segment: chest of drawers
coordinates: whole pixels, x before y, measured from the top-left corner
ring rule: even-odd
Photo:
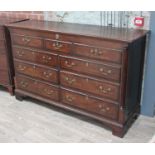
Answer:
[[[12,18],[0,18],[0,86],[6,87],[12,96],[13,92],[13,89],[14,85],[13,80],[13,76],[14,72],[13,71],[13,67],[11,51],[11,46],[10,35],[8,31],[8,30],[5,25],[9,23],[13,23],[21,21],[25,20],[24,19]]]
[[[15,94],[17,99],[21,100],[26,97],[31,97],[68,110],[90,117],[99,121],[111,128],[114,135],[122,137],[130,126],[136,113],[138,114],[140,106],[140,94],[143,64],[145,49],[145,43],[147,31],[141,30],[135,30],[104,27],[86,25],[63,23],[40,21],[30,21],[32,20],[8,25],[11,34],[15,72]]]

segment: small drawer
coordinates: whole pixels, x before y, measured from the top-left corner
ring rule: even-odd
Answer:
[[[29,47],[39,48],[43,48],[43,40],[40,38],[27,36],[14,35],[16,34],[12,35],[12,41],[13,45],[19,45]]]
[[[82,56],[95,59],[97,60],[101,60],[102,62],[102,60],[111,62],[121,64],[122,54],[120,50],[113,49],[103,48],[97,47],[93,47],[85,45],[77,44],[75,43],[73,47],[73,53],[76,55]]]
[[[18,75],[17,74],[15,79],[16,81],[16,88],[19,89],[35,94],[43,97],[57,101],[58,101],[59,92],[59,88],[57,86],[53,85],[38,81],[39,80],[32,79],[25,76]]]
[[[7,59],[6,54],[0,54],[0,70],[3,69],[7,69],[8,68],[7,63]]]
[[[114,84],[110,82],[100,80],[88,77],[89,76],[85,76],[72,73],[71,72],[61,71],[60,74],[60,81],[61,85],[71,88],[74,88],[80,90],[97,95],[101,97],[108,98],[112,100],[117,101],[119,100],[119,84]]]
[[[61,56],[60,58],[61,68],[74,71],[81,73],[93,75],[103,78],[107,79],[108,80],[113,80],[119,82],[120,82],[120,77],[121,69],[120,67],[116,67],[115,65],[115,67],[110,65],[98,63],[86,60],[74,58],[75,57],[69,57]]]
[[[3,70],[5,69],[1,70],[0,68],[0,85],[8,85],[9,83],[9,79],[8,70]]]
[[[34,78],[39,78],[37,79],[44,80],[50,82],[56,83],[57,85],[58,81],[58,71],[55,69],[51,69],[44,67],[39,66],[35,64],[31,64],[24,62],[18,61],[14,61],[15,63],[15,68],[16,72],[30,76]]]
[[[40,64],[52,67],[57,67],[58,63],[58,56],[55,54],[47,53],[44,51],[29,49],[23,48],[19,48],[14,46],[13,48],[14,58],[22,60],[24,60]]]
[[[6,50],[6,45],[4,40],[0,40],[0,50],[3,50],[1,49]]]
[[[99,115],[102,115],[108,118],[113,119],[117,119],[118,109],[118,105],[103,101],[104,100],[95,97],[89,96],[80,92],[75,91],[62,88],[61,91],[61,99],[64,104],[67,104],[73,106],[73,107],[77,107],[81,109],[91,113],[95,113]]]
[[[45,48],[49,50],[51,50],[59,52],[69,53],[70,52],[72,43],[68,42],[66,42],[55,40],[45,40]]]

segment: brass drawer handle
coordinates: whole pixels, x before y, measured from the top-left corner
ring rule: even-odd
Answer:
[[[49,56],[43,56],[42,58],[45,63],[48,63],[53,59]]]
[[[18,65],[18,70],[23,71],[26,69],[26,66]]]
[[[52,73],[49,73],[45,71],[44,70],[43,75],[47,78],[48,78],[52,76]]]
[[[18,56],[21,57],[25,54],[23,51],[16,51]]]
[[[28,83],[24,81],[21,81],[20,84],[23,88],[26,88],[28,85]]]
[[[65,62],[66,66],[70,68],[74,66],[75,66],[77,65],[73,62],[70,63],[66,60]]]
[[[99,56],[103,54],[103,52],[102,52],[97,49],[90,49],[90,52],[92,55]]]
[[[59,49],[63,47],[63,45],[59,42],[57,41],[53,43],[53,47],[56,49]]]
[[[27,44],[32,40],[30,38],[24,37],[23,36],[22,41],[26,44]]]
[[[102,113],[106,113],[110,111],[110,107],[104,107],[104,106],[100,104],[98,107],[100,108],[100,112]]]
[[[66,95],[66,100],[70,102],[72,102],[75,98],[72,97],[68,95]]]
[[[99,69],[99,70],[102,74],[107,75],[112,73],[112,70],[103,71],[105,70],[102,68]]]
[[[54,91],[53,90],[49,90],[45,88],[44,91],[47,95],[52,95]]]
[[[71,79],[67,77],[64,78],[66,82],[70,85],[72,85],[75,81],[76,83],[76,79]]]
[[[111,92],[111,88],[109,88],[105,89],[103,86],[99,86],[99,90],[103,93],[107,93]]]

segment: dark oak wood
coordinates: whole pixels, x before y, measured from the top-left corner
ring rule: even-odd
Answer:
[[[6,26],[6,24],[19,22],[22,21],[26,20],[27,19],[11,18],[0,18],[0,85],[6,88],[7,88],[11,95],[13,95],[13,90],[14,86],[13,77],[14,72],[13,65],[11,50],[11,45],[10,34]]]
[[[49,84],[51,85],[44,83],[46,82],[40,82],[42,81],[32,79],[28,77],[19,75],[20,76],[17,76],[15,80],[17,85],[16,84],[17,89],[19,89],[27,91],[31,93],[33,93],[41,96],[47,98],[57,101],[59,100],[59,91],[57,86],[53,85]]]
[[[24,74],[32,77],[37,78],[41,80],[46,80],[44,81],[52,82],[57,84],[58,82],[58,71],[55,69],[48,68],[44,66],[44,67],[40,65],[29,63],[17,60],[14,61],[15,71],[18,73]]]
[[[114,81],[120,82],[120,78],[121,68],[120,66],[112,65],[103,64],[95,61],[83,59],[81,59],[73,57],[64,56],[60,56],[60,58],[61,68],[64,69],[76,72],[83,73],[83,74],[95,76],[103,78]]]
[[[49,52],[39,50],[26,48],[22,48],[15,46],[13,46],[13,50],[14,58],[21,60],[23,60],[28,61],[33,63],[34,62],[38,63],[39,64],[51,67],[56,67],[54,68],[58,67],[58,56],[57,54],[47,53]]]
[[[22,100],[26,97],[31,97],[48,103],[95,119],[100,121],[104,124],[112,129],[113,134],[118,136],[123,137],[135,118],[135,114],[139,113],[140,103],[140,89],[144,57],[145,38],[148,31],[118,28],[104,27],[76,24],[39,21],[26,21],[16,24],[9,24],[8,27],[11,33],[15,67],[15,79],[16,87],[15,91],[17,99]]]

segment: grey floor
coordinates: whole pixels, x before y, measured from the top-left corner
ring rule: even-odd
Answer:
[[[133,125],[123,139],[116,137],[111,134],[111,131],[105,128],[100,124],[87,118],[70,113],[64,111],[53,107],[45,106],[45,104],[37,103],[30,99],[20,102],[15,99],[15,97],[11,97],[7,92],[0,90],[0,143],[7,142],[45,142],[43,143],[49,142],[53,143],[64,142],[79,142],[83,143],[88,142],[131,142],[149,142],[155,133],[155,118],[152,118],[141,116],[138,119]]]

